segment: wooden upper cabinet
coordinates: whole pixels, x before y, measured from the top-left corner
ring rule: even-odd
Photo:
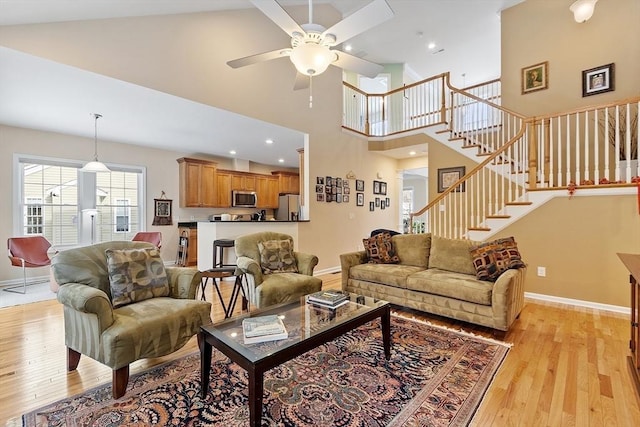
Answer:
[[[256,177],[257,207],[265,209],[270,208],[278,208],[278,196],[279,182],[276,177],[264,176]]]
[[[231,189],[233,190],[256,191],[256,178],[254,174],[247,174],[231,173]]]
[[[300,194],[300,185],[299,174],[295,172],[283,171],[273,171],[272,174],[278,178],[279,184],[279,194]]]
[[[221,171],[218,171],[216,180],[217,188],[216,207],[231,207],[231,191],[232,186],[231,181],[232,177],[230,173]]]
[[[198,159],[186,158],[181,158],[177,160],[179,164],[180,196],[180,207],[214,207],[216,202],[216,163]]]

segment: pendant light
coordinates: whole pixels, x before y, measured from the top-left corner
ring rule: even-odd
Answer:
[[[95,113],[91,115],[93,115],[95,119],[94,130],[94,160],[87,163],[79,170],[86,172],[110,172],[110,169],[104,164],[98,160],[97,143],[97,120],[103,116],[100,114]]]

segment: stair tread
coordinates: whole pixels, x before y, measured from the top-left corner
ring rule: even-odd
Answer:
[[[471,231],[491,231],[491,228],[485,227],[469,227],[468,230]]]
[[[485,217],[488,219],[507,219],[511,218],[511,215],[489,215]]]
[[[509,206],[524,206],[531,205],[534,203],[530,202],[507,202],[506,205]]]

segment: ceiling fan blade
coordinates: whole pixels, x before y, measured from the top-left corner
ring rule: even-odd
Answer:
[[[293,90],[294,89],[295,90],[305,89],[309,87],[310,83],[309,81],[310,77],[303,74],[297,71]]]
[[[226,64],[233,68],[238,68],[257,63],[271,60],[289,56],[291,52],[291,48],[286,48],[282,49],[279,49],[272,51],[253,55],[229,61]]]
[[[338,59],[330,65],[333,65],[371,78],[375,77],[382,72],[384,67],[380,65],[337,50],[331,50],[337,54]]]
[[[275,0],[251,0],[251,2],[269,18],[288,34],[292,37],[294,32],[305,33],[303,29],[299,25]]]
[[[387,3],[386,0],[375,0],[331,27],[322,34],[333,34],[336,38],[335,46],[378,25],[394,16],[394,12]]]

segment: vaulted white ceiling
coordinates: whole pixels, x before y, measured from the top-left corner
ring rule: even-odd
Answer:
[[[278,164],[278,158],[284,159],[283,166],[297,167],[295,149],[303,145],[303,133],[241,116],[187,100],[0,47],[0,123],[88,137],[93,137],[93,120],[83,108],[83,100],[72,96],[78,90],[68,90],[70,86],[83,88],[83,99],[87,93],[104,99],[107,106],[117,112],[99,121],[99,137],[106,140],[172,149],[176,140],[181,140],[181,150],[230,157],[229,152],[233,148],[239,158],[269,164]],[[377,63],[404,63],[408,75],[416,80],[450,70],[453,83],[459,86],[473,84],[500,76],[500,11],[523,0],[387,0],[395,14],[394,18],[367,32],[348,41],[353,47],[352,54]],[[96,0],[42,0],[38,1],[2,0],[0,4],[0,25],[9,25],[119,17],[185,13],[254,7],[248,0],[136,0],[118,1]],[[367,4],[371,0],[314,0],[314,4],[329,3],[346,16]],[[308,4],[307,0],[280,0],[282,7]],[[226,144],[211,144],[212,135]],[[271,145],[264,144],[265,138],[271,138],[276,142]],[[243,137],[239,139],[237,129],[242,129]],[[135,112],[126,110],[135,104]],[[176,110],[185,113],[176,118]],[[154,108],[137,108],[142,104]],[[436,48],[427,48],[432,41]]]

